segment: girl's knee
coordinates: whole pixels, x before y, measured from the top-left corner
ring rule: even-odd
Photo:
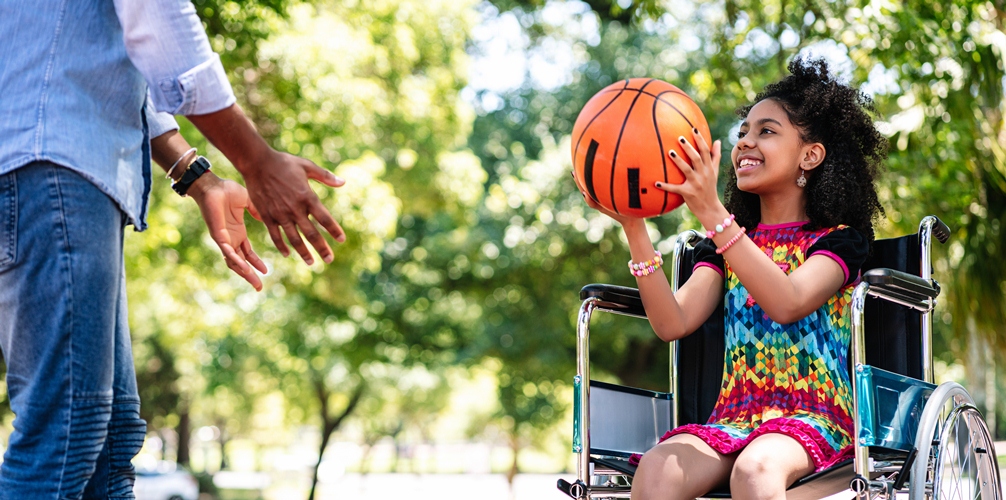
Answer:
[[[675,465],[673,457],[659,449],[652,449],[643,455],[633,477],[632,490],[632,499],[646,499],[665,498],[669,490],[666,485],[675,483],[680,484],[682,478],[679,470]]]

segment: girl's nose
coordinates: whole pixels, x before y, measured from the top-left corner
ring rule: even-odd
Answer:
[[[739,138],[736,145],[738,149],[744,150],[745,149],[749,149],[754,147],[754,140],[750,138],[750,134],[746,134]]]

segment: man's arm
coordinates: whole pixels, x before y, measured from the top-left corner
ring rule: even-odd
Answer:
[[[252,202],[258,207],[274,243],[284,256],[290,255],[282,233],[308,264],[314,263],[311,254],[301,236],[301,232],[327,263],[334,257],[331,248],[309,217],[313,218],[340,243],[346,239],[342,229],[308,185],[308,179],[314,179],[332,187],[340,187],[344,182],[308,160],[276,151],[265,142],[235,102],[233,93],[218,57],[210,48],[206,34],[190,0],[114,0],[116,11],[123,28],[125,45],[131,60],[147,80],[153,104],[158,110],[186,116],[232,162],[245,179]]]

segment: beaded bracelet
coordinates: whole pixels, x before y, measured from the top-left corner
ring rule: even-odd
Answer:
[[[638,277],[646,276],[653,273],[662,266],[663,262],[662,256],[660,252],[656,250],[655,257],[647,261],[639,263],[634,262],[631,260],[628,261],[628,266],[632,275]]]
[[[715,235],[723,232],[726,228],[730,227],[735,219],[735,214],[731,214],[724,219],[722,223],[715,226],[714,230],[709,230],[705,233],[707,238],[712,239]]]
[[[722,254],[727,250],[741,238],[746,232],[746,228],[740,227],[740,231],[736,234],[726,243],[723,246],[716,249],[716,254]]]

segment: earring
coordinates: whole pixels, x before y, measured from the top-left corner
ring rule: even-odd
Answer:
[[[807,182],[805,175],[805,170],[801,169],[800,175],[796,181],[797,186],[802,188],[806,186]]]

